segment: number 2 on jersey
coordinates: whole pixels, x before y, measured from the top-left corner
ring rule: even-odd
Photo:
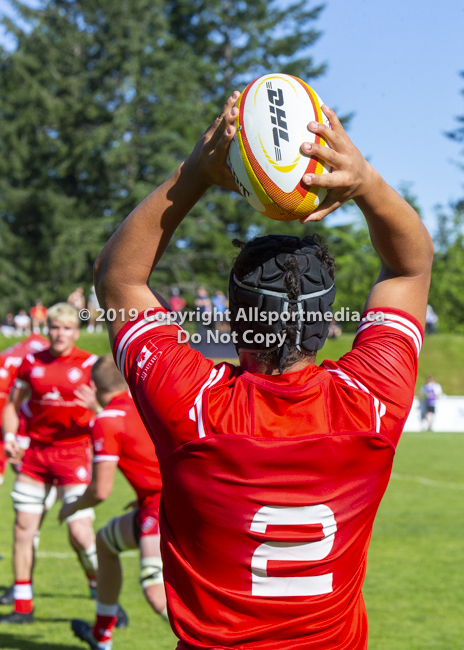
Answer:
[[[333,592],[333,573],[316,576],[291,576],[277,577],[269,576],[267,570],[267,561],[292,562],[305,562],[321,560],[328,556],[332,548],[337,527],[333,511],[327,506],[323,504],[311,506],[286,507],[278,506],[264,506],[255,514],[249,531],[265,533],[268,526],[321,525],[324,537],[319,541],[301,543],[289,542],[277,542],[269,541],[258,546],[253,554],[251,563],[252,583],[252,595],[266,597],[314,596]]]

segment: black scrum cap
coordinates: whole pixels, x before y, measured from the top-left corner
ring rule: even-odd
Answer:
[[[253,334],[280,334],[286,331],[287,323],[281,318],[274,323],[268,319],[251,321],[240,317],[243,313],[250,314],[250,308],[257,308],[258,312],[274,313],[299,312],[298,317],[294,316],[292,321],[297,325],[297,334],[295,344],[298,350],[317,351],[323,346],[328,334],[329,321],[324,318],[324,314],[332,311],[331,306],[335,296],[335,288],[326,265],[315,255],[320,247],[311,237],[302,238],[280,235],[271,235],[255,239],[247,250],[248,254],[255,256],[259,264],[239,280],[232,269],[229,286],[229,305],[231,313],[231,329],[237,333],[237,348],[265,351],[276,350],[278,346],[266,347],[266,339],[261,343],[249,343],[243,340],[243,335],[246,330],[253,329]],[[300,286],[298,290],[298,297],[289,298],[286,287],[285,278],[289,270],[284,267],[290,257],[295,258],[298,264]],[[281,367],[288,353],[287,339],[280,349]],[[322,318],[308,316],[308,313],[319,312]]]

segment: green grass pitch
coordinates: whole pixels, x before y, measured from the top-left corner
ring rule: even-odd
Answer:
[[[370,641],[369,650],[455,650],[464,647],[464,581],[462,568],[464,564],[464,527],[461,514],[464,488],[461,459],[464,455],[464,435],[447,433],[404,434],[399,446],[389,487],[379,510],[369,553],[367,574],[363,590],[369,615]],[[69,650],[88,647],[72,636],[68,621],[76,616],[91,621],[94,614],[93,602],[88,598],[85,580],[66,540],[65,529],[57,525],[57,504],[44,524],[35,577],[36,609],[36,624],[26,628],[0,626],[0,648],[7,650]],[[167,624],[153,614],[144,600],[138,585],[138,558],[132,553],[123,557],[124,583],[121,601],[131,619],[129,629],[114,632],[114,650],[174,650],[176,641]],[[425,374],[433,373],[448,394],[463,394],[464,337],[455,335],[437,335],[426,338],[420,360],[418,385],[424,384]],[[5,554],[0,566],[0,587],[11,584],[11,540],[13,516],[9,494],[13,474],[8,470],[6,481],[0,492],[0,553]],[[121,511],[121,507],[133,498],[131,489],[119,475],[109,501],[97,509],[96,529]],[[92,334],[82,331],[78,345],[99,355],[110,351],[106,333]],[[327,358],[336,359],[351,348],[352,335],[343,335],[339,340],[327,342],[317,361]],[[13,344],[16,340],[0,338],[0,350]],[[0,607],[0,613],[7,613],[11,608]]]
[[[464,564],[464,527],[461,513],[464,488],[461,459],[464,455],[464,435],[445,433],[403,434],[396,457],[391,481],[377,516],[369,554],[367,575],[363,589],[368,611],[370,632],[369,650],[456,650],[463,647],[464,625],[464,584],[462,568]],[[69,619],[79,617],[92,621],[94,604],[89,600],[83,575],[66,541],[65,529],[57,524],[58,505],[55,505],[44,524],[35,576],[36,624],[25,628],[0,626],[0,648],[7,650],[76,650],[87,647],[73,637],[69,629]],[[176,642],[166,623],[153,614],[144,600],[137,582],[138,560],[132,553],[123,557],[124,583],[121,601],[130,616],[130,626],[125,630],[115,631],[114,650],[174,650]],[[5,556],[0,565],[0,585],[11,584],[11,529],[13,517],[9,495],[13,474],[8,470],[7,479],[0,493],[0,550]],[[119,475],[113,493],[108,501],[97,509],[96,528],[120,512],[123,505],[132,499],[132,491]],[[0,607],[2,613],[10,608]]]
[[[58,524],[59,503],[56,503],[47,516],[42,528],[38,557],[34,576],[35,608],[36,624],[22,627],[7,625],[0,626],[0,649],[5,650],[84,650],[89,647],[74,637],[70,629],[70,620],[78,617],[93,623],[95,611],[94,602],[89,597],[85,576],[67,540],[66,527]],[[145,601],[138,582],[139,564],[137,551],[128,551],[122,558],[124,581],[120,601],[128,613],[130,620],[129,627],[123,630],[115,630],[114,643],[115,650],[174,650],[176,642],[168,624],[153,612]],[[5,482],[0,491],[0,552],[4,557],[0,564],[0,586],[8,586],[12,583],[11,550],[13,512],[9,495],[13,479],[13,472],[8,468]],[[114,489],[108,501],[96,508],[95,530],[101,527],[112,517],[121,514],[124,506],[136,497],[122,475],[117,473]],[[11,612],[11,607],[0,606],[0,614]]]

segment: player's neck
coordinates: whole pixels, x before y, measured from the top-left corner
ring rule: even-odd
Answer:
[[[266,362],[258,360],[255,354],[242,349],[239,356],[241,369],[245,371],[256,374],[280,375],[279,362]],[[291,373],[300,371],[309,366],[314,364],[316,359],[316,355],[312,355],[298,361],[284,370],[283,374]]]
[[[120,390],[108,392],[103,392],[97,391],[97,399],[101,406],[104,408],[109,405],[112,400],[117,397],[122,395],[127,394],[127,389],[123,390]]]
[[[72,345],[68,347],[63,350],[55,350],[52,345],[51,347],[50,345],[49,351],[52,356],[57,357],[66,357],[71,355],[75,347],[74,342]]]

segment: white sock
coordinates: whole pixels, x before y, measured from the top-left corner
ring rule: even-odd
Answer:
[[[119,606],[118,608],[118,603],[114,604],[104,604],[97,600],[96,603],[96,614],[101,616],[116,617],[118,612]]]

